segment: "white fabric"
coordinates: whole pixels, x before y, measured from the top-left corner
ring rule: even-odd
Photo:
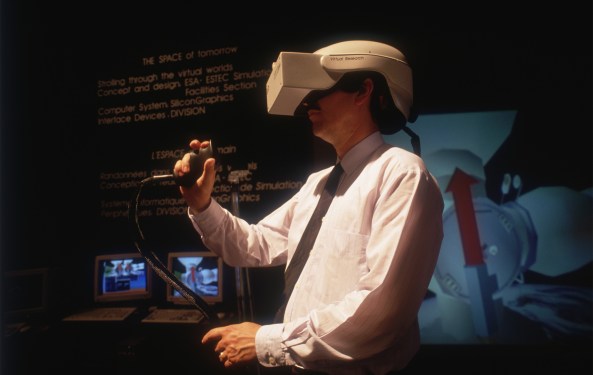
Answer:
[[[385,143],[378,131],[356,145],[340,161],[345,171],[334,199],[325,218],[315,244],[287,305],[283,324],[264,325],[257,333],[256,348],[260,363],[267,366],[294,365],[341,374],[380,373],[404,367],[418,350],[420,340],[417,313],[424,297],[437,260],[443,235],[442,228],[443,199],[436,182],[417,155]],[[198,215],[190,211],[189,215],[207,247],[221,256],[228,265],[247,267],[280,265],[290,260],[316,204],[331,167],[312,174],[298,193],[255,225],[235,217],[213,200],[208,209]]]

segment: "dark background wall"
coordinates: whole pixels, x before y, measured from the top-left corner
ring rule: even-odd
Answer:
[[[163,125],[114,130],[96,126],[96,80],[140,69],[137,58],[182,50],[237,45],[246,53],[241,57],[258,67],[270,64],[281,50],[309,52],[333,42],[351,39],[377,39],[396,44],[407,56],[414,70],[416,110],[421,114],[508,109],[517,109],[525,119],[503,146],[504,152],[485,167],[491,175],[502,174],[495,165],[502,162],[524,176],[525,188],[561,185],[580,190],[592,187],[591,56],[591,4],[522,9],[497,5],[474,8],[387,12],[380,10],[350,10],[322,13],[314,8],[293,11],[271,8],[242,10],[230,4],[218,7],[174,3],[108,6],[102,3],[71,6],[43,2],[3,1],[1,31],[2,104],[0,136],[2,201],[0,242],[3,270],[48,267],[56,284],[50,294],[51,315],[56,318],[75,308],[91,303],[89,262],[97,252],[129,246],[125,223],[101,219],[99,205],[104,193],[97,189],[99,172],[108,165],[140,163],[156,139],[170,147],[185,147],[190,136],[209,133],[208,128],[190,131],[183,127],[193,121],[227,124],[223,142],[249,144],[240,156],[258,159],[276,180],[296,174],[300,179],[321,162],[314,155],[320,146],[299,123],[265,117],[262,86],[251,99],[243,99],[236,113],[216,112],[169,127]],[[259,282],[262,320],[272,309],[264,301],[268,292],[277,292],[269,283],[282,275],[275,269],[255,274]],[[268,204],[246,205],[244,215],[255,220],[291,193],[287,191],[268,196]],[[174,218],[168,225],[179,228],[191,240],[186,223]],[[65,282],[64,272],[76,277]],[[166,236],[158,239],[164,244],[172,239]]]

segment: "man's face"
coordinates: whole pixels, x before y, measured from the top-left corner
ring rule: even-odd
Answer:
[[[357,93],[347,92],[336,90],[320,98],[315,102],[308,106],[307,114],[312,126],[313,134],[318,137],[331,144],[335,144],[346,137],[346,139],[351,135],[357,124],[356,118],[353,114],[356,108],[355,101]]]

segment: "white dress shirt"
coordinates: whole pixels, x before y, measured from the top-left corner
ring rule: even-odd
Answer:
[[[325,217],[314,246],[286,307],[283,323],[264,325],[259,329],[256,338],[256,349],[259,362],[265,366],[293,365],[335,374],[381,374],[391,370],[403,368],[417,352],[420,342],[417,314],[426,293],[438,256],[443,235],[442,222],[443,199],[437,183],[417,155],[386,143],[377,131],[352,148],[340,161],[344,171],[335,197]],[[308,220],[316,206],[331,167],[311,174],[301,189],[289,200],[255,225],[236,217],[213,200],[206,210],[198,214],[189,211],[190,218],[207,248],[220,255],[230,266],[253,267],[281,265],[290,262]]]

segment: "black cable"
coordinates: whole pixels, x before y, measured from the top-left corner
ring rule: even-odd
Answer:
[[[139,252],[146,260],[158,276],[162,278],[166,283],[178,291],[182,296],[199,310],[203,314],[205,318],[211,321],[218,321],[218,316],[204,300],[196,293],[184,284],[179,282],[177,278],[158,257],[153,251],[145,251],[146,241],[143,233],[139,225],[138,210],[141,192],[145,184],[157,181],[163,181],[176,179],[174,175],[161,175],[146,178],[140,182],[129,206],[128,217],[132,234],[136,248]]]
[[[403,129],[411,138],[411,142],[413,149],[413,150],[416,155],[421,156],[420,138],[419,137],[416,133],[411,130],[408,126],[404,126]]]

